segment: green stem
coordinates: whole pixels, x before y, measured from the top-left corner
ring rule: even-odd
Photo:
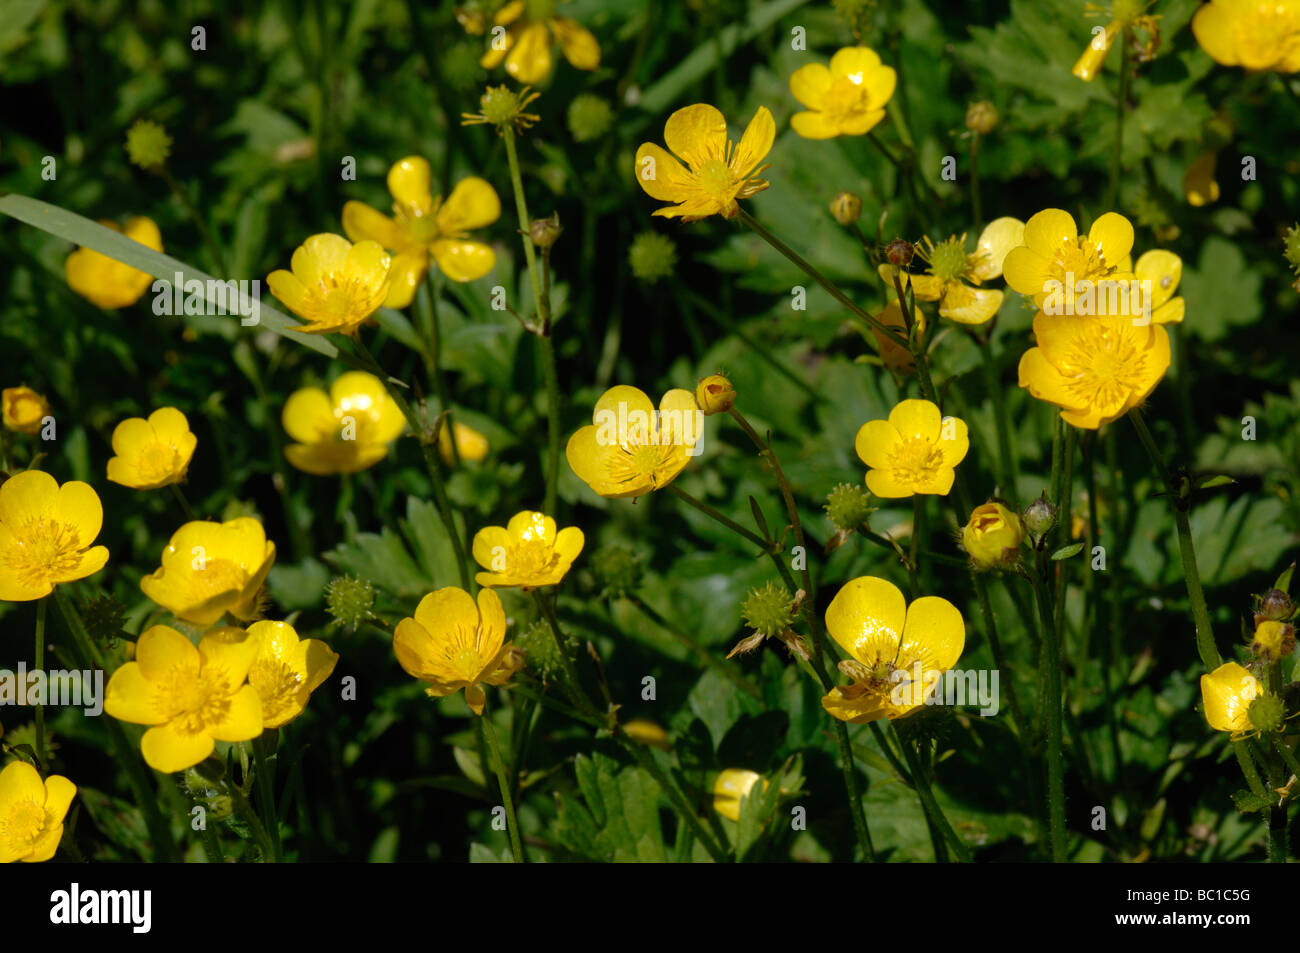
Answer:
[[[34,667],[36,671],[44,673],[45,639],[45,629],[47,606],[46,598],[37,599],[34,652]],[[50,767],[47,754],[44,709],[44,704],[36,704],[35,709],[35,727],[36,733],[35,744],[36,756],[41,771],[48,773]]]
[[[1018,488],[1019,476],[1019,461],[1011,446],[1010,429],[1004,393],[997,375],[996,360],[992,350],[991,334],[980,338],[985,381],[994,407],[998,447],[998,480],[1000,488],[1015,508],[1019,508]]]
[[[970,188],[973,223],[973,231],[977,234],[981,232],[983,223],[982,216],[980,188],[978,168],[978,155],[980,140],[979,132],[972,132],[970,148]]]
[[[174,483],[168,485],[170,490],[180,506],[185,516],[188,521],[196,521],[198,518],[178,484]]]
[[[928,768],[923,764],[921,754],[907,740],[898,737],[899,746],[907,762],[914,785],[926,816],[939,830],[961,862],[968,863],[972,860],[969,849],[952,827],[934,796],[930,783]],[[936,860],[943,859],[936,855]]]
[[[610,715],[599,710],[583,690],[575,667],[569,656],[562,631],[553,605],[541,594],[540,590],[534,589],[533,595],[541,613],[550,627],[562,665],[567,691],[576,708],[589,718],[593,718],[602,724],[608,726],[610,721]]]
[[[555,516],[560,452],[560,399],[553,340],[550,334],[537,336],[541,348],[544,377],[547,394],[548,420],[548,453],[546,471],[544,512],[548,515]]]
[[[769,542],[723,514],[714,508],[679,488],[676,483],[668,484],[667,489],[684,502],[759,547],[765,552],[769,550]]]
[[[494,763],[495,771],[501,795],[503,799],[507,817],[507,824],[514,863],[525,863],[526,859],[520,837],[519,826],[511,791],[511,787],[506,775],[505,760],[502,754],[495,728],[492,724],[485,709],[480,719]]]
[[[431,268],[426,275],[427,307],[417,309],[421,316],[422,334],[426,374],[431,388],[438,401],[439,413],[445,414],[443,426],[448,428],[452,453],[453,466],[459,464],[460,460],[451,413],[450,395],[441,368],[441,331],[438,304],[441,293],[435,278],[435,270]]]
[[[549,334],[551,317],[549,309],[549,302],[543,292],[541,278],[533,242],[530,235],[531,219],[527,209],[517,152],[515,129],[509,124],[501,127],[506,146],[509,168],[526,260],[534,294],[535,306],[542,323],[543,334]]]
[[[255,771],[255,795],[258,800],[259,809],[272,851],[272,856],[278,864],[283,858],[277,813],[275,805],[274,775],[270,767],[265,746],[267,735],[265,731],[261,735],[249,742],[253,750]]]
[[[1005,658],[985,579],[978,573],[972,573],[972,577],[995,664],[1005,676],[1007,693],[1017,734],[1023,742],[1026,727],[1016,692],[1014,675]]]
[[[268,831],[258,814],[249,803],[242,790],[229,779],[222,779],[222,784],[236,811],[248,826],[262,853],[264,862],[276,862],[276,853]]]
[[[1285,764],[1287,769],[1293,774],[1300,778],[1300,766],[1295,755],[1278,734],[1268,735],[1272,745]]]
[[[1246,741],[1234,741],[1232,746],[1237,759],[1250,790],[1258,797],[1267,797],[1266,789],[1256,767],[1252,756],[1250,747]]]
[[[682,793],[662,769],[649,751],[625,735],[620,733],[617,737],[623,746],[654,779],[667,796],[677,812],[689,826],[694,834],[704,845],[711,858],[717,863],[728,863],[727,853],[701,822],[696,812]]]
[[[625,597],[656,625],[667,631],[702,662],[729,680],[739,689],[762,703],[762,692],[735,667],[707,650],[692,638],[670,623],[656,610],[635,593],[629,592]]]
[[[1046,717],[1049,821],[1051,854],[1053,862],[1064,862],[1066,858],[1066,835],[1064,817],[1064,773],[1062,743],[1062,697],[1059,638],[1054,626],[1054,614],[1046,581],[1039,572],[1033,572],[1031,578],[1038,606],[1047,663],[1046,697],[1043,703]]]
[[[1111,174],[1107,194],[1106,210],[1114,210],[1119,197],[1119,189],[1123,152],[1123,129],[1129,86],[1129,29],[1127,25],[1122,31],[1119,39],[1121,48],[1119,90],[1116,105],[1115,141],[1112,156]]]

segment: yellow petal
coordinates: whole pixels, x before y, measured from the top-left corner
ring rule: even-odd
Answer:
[[[745,178],[751,174],[771,150],[775,135],[775,124],[771,113],[766,107],[760,106],[750,121],[731,159],[731,167],[738,178]]]
[[[512,534],[505,528],[497,526],[489,526],[479,530],[472,541],[472,555],[476,562],[485,569],[495,572],[504,572],[508,571],[507,559],[510,548],[514,541]]]
[[[479,626],[479,612],[474,600],[465,590],[453,586],[436,590],[423,598],[417,607],[414,618],[437,642],[439,633],[459,628],[472,632]]]
[[[567,527],[560,530],[556,537],[554,548],[562,563],[566,565],[571,564],[581,552],[585,543],[585,537],[581,529],[576,527]]]
[[[459,282],[468,282],[482,277],[492,270],[495,264],[495,254],[489,245],[473,241],[443,239],[434,242],[431,247],[432,253],[440,269],[450,279]]]
[[[1026,246],[1020,246],[1010,250],[1004,259],[1003,266],[1004,277],[1007,285],[1021,294],[1035,298],[1044,297],[1048,294],[1048,282],[1054,278],[1050,269],[1051,263],[1050,258]]]
[[[825,616],[827,631],[856,660],[868,665],[874,663],[878,654],[892,661],[906,620],[907,606],[902,592],[888,580],[864,575],[849,581],[838,591],[828,607]]]
[[[551,27],[560,43],[564,55],[571,65],[581,70],[595,70],[599,67],[601,51],[598,42],[590,32],[568,17],[555,17],[550,21]]]
[[[879,68],[882,64],[879,56],[871,48],[860,46],[841,48],[832,57],[830,61],[830,72],[835,76],[846,76],[852,79],[856,76],[864,77]]]
[[[46,788],[36,768],[26,762],[16,760],[9,763],[0,774],[0,804],[5,806],[20,801],[33,801],[42,805],[46,799]]]
[[[690,173],[665,149],[653,143],[643,143],[637,151],[635,161],[635,176],[642,189],[653,198],[663,201],[677,202],[682,200],[694,187]]]
[[[1153,311],[1159,308],[1173,296],[1181,279],[1182,263],[1181,258],[1174,253],[1164,250],[1150,250],[1142,255],[1137,261],[1134,271],[1139,280],[1151,282],[1151,297],[1150,306]]]
[[[292,394],[286,402],[282,411],[282,423],[287,433],[295,440],[305,444],[311,444],[328,437],[337,429],[338,425],[329,396],[321,389],[312,387],[300,389]]]
[[[477,599],[477,617],[474,623],[480,627],[480,652],[486,659],[494,658],[503,646],[507,622],[503,607],[499,597],[493,589],[485,588],[480,590]]]
[[[432,211],[433,201],[431,189],[432,174],[428,161],[420,156],[407,156],[395,162],[388,172],[387,181],[388,188],[396,203],[403,208],[417,214],[428,214]]]
[[[1227,662],[1208,674],[1202,675],[1200,681],[1203,709],[1208,723],[1216,730],[1228,732],[1248,731],[1250,727],[1248,712],[1251,702],[1263,693],[1261,684],[1242,666],[1235,662]]]
[[[407,242],[407,236],[400,226],[391,218],[368,205],[358,201],[347,201],[342,212],[342,222],[345,234],[353,242],[367,240],[374,241],[388,249],[400,250]]]
[[[30,520],[57,518],[59,488],[56,480],[50,474],[37,470],[28,470],[15,474],[0,485],[0,522],[15,530]]]
[[[664,141],[670,151],[681,158],[695,171],[711,158],[723,155],[727,140],[727,127],[723,114],[714,106],[702,103],[685,107],[672,113],[665,124]]]
[[[1025,225],[1024,245],[1044,256],[1052,256],[1062,244],[1073,244],[1077,242],[1078,234],[1075,221],[1069,213],[1059,209],[1045,209],[1032,216]]]
[[[879,696],[872,693],[853,694],[847,693],[842,688],[833,688],[822,700],[823,708],[832,716],[842,721],[861,724],[877,720],[888,715],[891,709]]]
[[[300,316],[305,316],[311,302],[309,292],[301,280],[289,271],[280,269],[272,272],[266,277],[267,285],[275,296],[291,311]]]
[[[1089,239],[1103,255],[1107,264],[1111,266],[1117,265],[1131,253],[1134,239],[1134,229],[1128,219],[1118,213],[1108,212],[1099,217],[1094,223],[1089,232]]]
[[[215,745],[212,735],[205,733],[182,733],[174,721],[148,729],[142,738],[141,747],[146,762],[154,769],[166,773],[182,771],[201,762],[213,752]]]
[[[913,661],[920,660],[925,670],[935,669],[945,671],[952,668],[960,658],[964,647],[965,627],[961,612],[947,600],[939,597],[926,596],[917,599],[908,607],[899,654],[899,667],[910,668]]]
[[[60,487],[56,498],[55,511],[61,521],[75,528],[80,546],[87,547],[96,539],[102,527],[103,509],[99,497],[90,485],[80,481],[70,481]]]
[[[1242,15],[1218,3],[1206,3],[1198,8],[1192,22],[1192,29],[1198,43],[1212,59],[1223,65],[1238,65],[1235,40],[1237,33],[1237,23],[1234,17]]]
[[[899,444],[901,438],[897,430],[889,421],[876,419],[867,422],[861,426],[855,438],[855,450],[860,459],[869,467],[876,468],[889,467],[892,450]]]
[[[840,133],[840,127],[825,114],[820,112],[798,112],[791,117],[791,126],[797,134],[804,138],[815,140],[822,140],[837,137]]]
[[[802,104],[812,110],[820,109],[825,95],[829,92],[832,82],[832,73],[824,64],[812,63],[799,68],[790,77],[789,84],[792,95]]]
[[[230,699],[224,717],[212,727],[212,737],[219,741],[234,742],[249,740],[261,734],[263,729],[263,717],[261,701],[256,689],[251,685],[242,686]]]
[[[1004,296],[1001,290],[972,288],[959,282],[951,282],[943,299],[939,311],[940,315],[962,324],[977,325],[986,323],[996,315],[1001,306]]]
[[[204,673],[211,674],[220,671],[229,685],[238,685],[246,680],[248,672],[257,656],[260,647],[258,642],[249,639],[245,630],[229,626],[223,626],[205,633],[198,646]]]
[[[112,717],[135,724],[155,725],[163,723],[170,716],[156,704],[157,694],[155,684],[146,679],[138,662],[128,662],[116,670],[110,678],[105,691],[104,711]]]
[[[198,678],[201,660],[196,646],[179,632],[167,626],[155,625],[139,637],[136,648],[136,662],[139,666],[141,675],[150,682],[163,682],[182,673],[184,678]]]
[[[437,213],[437,223],[442,233],[458,233],[492,224],[500,217],[500,201],[496,191],[487,181],[477,177],[469,177],[459,182]]]
[[[50,775],[45,782],[45,792],[44,805],[46,813],[46,824],[50,826],[61,825],[64,819],[78,788],[68,778],[58,775]]]
[[[291,260],[292,273],[308,286],[324,284],[328,277],[340,274],[344,271],[352,244],[341,236],[329,232],[309,236],[293,254]]]
[[[903,439],[914,438],[930,441],[937,441],[940,436],[942,416],[938,406],[927,400],[907,399],[900,402],[889,413],[889,422],[898,432]]]
[[[526,85],[537,85],[549,77],[553,69],[550,34],[544,23],[536,22],[525,26],[507,55],[505,63],[506,72],[520,83]]]
[[[384,303],[385,307],[397,309],[408,307],[413,300],[419,285],[424,279],[428,269],[428,251],[424,245],[412,245],[400,252],[392,258],[389,274],[389,290]]]
[[[988,281],[1001,275],[1005,258],[1010,251],[1024,243],[1025,223],[1013,217],[1001,217],[989,223],[982,232],[977,243],[974,259],[973,275],[981,281]]]

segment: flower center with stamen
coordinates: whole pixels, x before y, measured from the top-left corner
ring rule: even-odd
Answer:
[[[1093,280],[1103,277],[1111,271],[1113,266],[1107,262],[1104,255],[1092,242],[1085,238],[1079,238],[1077,244],[1063,244],[1057,248],[1055,259],[1050,267],[1051,275],[1065,286],[1067,273],[1076,285],[1084,279]]]
[[[526,539],[510,548],[506,565],[508,574],[517,577],[529,577],[547,574],[553,570],[558,560],[553,544],[538,537],[537,539]]]
[[[7,815],[0,819],[0,841],[6,842],[11,850],[23,855],[27,855],[44,830],[46,817],[46,812],[43,806],[31,800],[21,800],[12,805]]]
[[[299,695],[304,683],[304,677],[282,661],[269,659],[264,661],[260,660],[250,669],[249,680],[255,687],[261,698],[264,722],[272,722],[289,710],[296,709]]]
[[[954,236],[931,247],[927,250],[929,269],[933,275],[946,283],[962,279],[969,272],[970,262],[964,247],[964,238],[958,238]]]
[[[195,570],[193,574],[194,587],[198,591],[199,601],[223,593],[240,591],[248,581],[248,573],[240,566],[230,560],[208,558],[201,564],[204,568]]]
[[[141,477],[150,482],[163,479],[171,475],[175,470],[178,455],[176,449],[171,445],[161,442],[155,442],[146,446],[140,453],[137,459],[137,464]]]
[[[1067,378],[1066,388],[1085,406],[1095,407],[1105,414],[1123,405],[1142,383],[1146,354],[1121,332],[1100,322],[1090,324],[1073,341],[1058,365]]]
[[[904,484],[919,485],[933,480],[943,464],[943,455],[934,441],[913,436],[905,438],[889,452],[889,468],[895,480]]]
[[[736,181],[735,175],[729,166],[718,158],[707,160],[700,168],[697,174],[698,180],[702,189],[716,198],[721,198],[725,196],[735,187]]]
[[[862,84],[863,74],[859,73],[835,77],[822,102],[822,110],[832,122],[842,122],[868,109],[869,93],[866,87]]]
[[[15,541],[4,555],[3,564],[26,586],[38,585],[42,581],[58,579],[76,569],[81,560],[79,535],[77,529],[69,524],[41,517],[30,520],[21,526],[15,534]]]
[[[677,448],[670,444],[649,444],[622,446],[608,458],[608,469],[611,481],[621,484],[635,482],[648,478],[657,486],[656,474],[661,470],[670,466]]]
[[[207,733],[227,716],[230,706],[231,689],[227,679],[220,670],[201,670],[197,675],[183,667],[177,666],[168,671],[161,680],[157,680],[157,706],[168,715],[167,721],[180,733],[193,735]]]

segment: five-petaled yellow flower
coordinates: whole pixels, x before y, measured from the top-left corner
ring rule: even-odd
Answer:
[[[556,0],[510,0],[494,16],[494,25],[507,28],[502,36],[494,30],[489,50],[481,57],[480,64],[484,69],[493,69],[504,60],[507,73],[522,84],[537,85],[551,75],[554,65],[552,49],[554,41],[559,43],[564,56],[575,68],[590,71],[598,68],[601,54],[599,44],[593,35],[571,18],[555,15]],[[482,26],[470,32],[482,33]]]
[[[901,591],[889,581],[875,577],[860,577],[847,582],[834,597],[825,615],[827,631],[852,658],[839,663],[839,670],[853,680],[851,685],[833,688],[823,699],[823,708],[834,717],[851,723],[865,723],[884,717],[892,720],[912,714],[923,706],[940,677],[958,661],[964,648],[965,628],[961,612],[944,598],[931,596],[919,597],[908,606]]]
[[[965,458],[969,448],[968,429],[965,422],[955,417],[943,418],[938,407],[928,400],[905,399],[892,409],[887,420],[873,420],[863,424],[856,435],[855,448],[860,459],[870,468],[866,475],[866,486],[876,497],[899,498],[920,494],[948,495],[955,478],[954,468]]]
[[[571,435],[566,447],[566,457],[574,473],[598,494],[608,498],[636,497],[667,486],[686,466],[701,436],[703,417],[692,392],[682,389],[670,389],[662,398],[658,411],[645,393],[635,387],[621,385],[608,389],[596,403],[592,423]]]
[[[386,458],[390,444],[402,433],[406,423],[405,418],[378,378],[364,371],[348,371],[334,381],[328,394],[320,388],[303,388],[292,394],[282,410],[282,422],[285,429],[298,443],[285,447],[285,456],[295,468],[316,475],[357,473]]]
[[[485,588],[479,592],[477,601],[462,589],[450,587],[433,591],[421,600],[413,617],[399,621],[394,636],[394,650],[403,669],[416,678],[429,683],[426,693],[432,697],[444,697],[464,688],[468,707],[477,714],[482,714],[487,697],[482,684],[504,685],[523,664],[522,653],[505,640],[506,618],[499,598],[493,589]]]
[[[28,470],[16,474],[0,485],[0,600],[15,602],[36,600],[49,594],[58,584],[82,579],[101,570],[110,556],[106,547],[91,545],[102,528],[103,510],[99,497],[90,485],[79,481],[70,481],[60,486],[53,477],[42,471]]]
[[[438,440],[439,454],[446,465],[453,466],[457,458],[462,461],[479,462],[486,458],[490,448],[487,438],[480,432],[456,420],[451,426],[444,424],[439,433]],[[453,430],[455,452],[453,453]]]
[[[70,254],[65,263],[66,280],[73,291],[102,309],[119,309],[127,307],[139,300],[154,280],[152,276],[88,248],[79,248]],[[129,218],[124,229],[111,220],[100,220],[99,224],[115,231],[155,251],[162,252],[163,248],[159,228],[150,218],[138,216]]]
[[[348,201],[342,212],[343,229],[352,241],[372,241],[393,252],[386,307],[407,308],[429,268],[430,254],[447,278],[459,282],[468,282],[484,276],[495,266],[495,254],[489,245],[464,238],[468,231],[490,225],[500,217],[500,200],[494,188],[482,178],[472,177],[461,180],[446,199],[432,194],[432,175],[428,161],[418,155],[397,160],[387,175],[388,188],[393,199],[393,218],[360,201]]]
[[[1105,213],[1095,221],[1086,237],[1080,236],[1074,219],[1069,213],[1059,209],[1046,209],[1032,216],[1025,225],[1022,245],[1008,251],[1003,263],[1004,278],[1009,286],[1024,295],[1030,296],[1040,308],[1055,287],[1067,289],[1084,281],[1095,282],[1111,277],[1130,254],[1134,239],[1134,230],[1129,220],[1115,212]]]
[[[139,490],[153,489],[184,481],[198,438],[190,431],[187,418],[180,410],[166,406],[155,411],[147,418],[128,418],[117,425],[112,436],[112,445],[115,455],[107,463],[107,480]]]
[[[1250,71],[1271,70],[1287,73],[1300,71],[1300,0],[1212,0],[1198,8],[1192,22],[1192,30],[1200,46],[1218,63],[1229,66],[1240,66]]]
[[[824,139],[845,135],[864,135],[884,118],[886,105],[892,96],[896,85],[896,71],[883,63],[877,54],[866,46],[842,48],[831,57],[829,68],[821,63],[808,64],[795,71],[789,81],[791,92],[809,111],[793,114],[790,126],[803,138]]]
[[[725,117],[716,107],[706,104],[696,104],[676,110],[665,123],[664,140],[671,153],[654,143],[642,143],[636,154],[636,177],[643,190],[653,198],[677,204],[655,210],[653,214],[668,217],[680,217],[685,223],[716,214],[730,219],[740,212],[737,200],[747,198],[767,188],[770,183],[754,176],[768,166],[759,164],[771,149],[775,135],[774,119],[767,107],[759,107],[738,144],[729,140]],[[685,168],[673,154],[685,161]]]
[[[5,388],[0,394],[0,409],[4,427],[16,432],[31,435],[39,433],[44,418],[50,414],[50,406],[46,398],[29,387],[21,386],[13,388]]]
[[[998,312],[1004,297],[1002,290],[982,289],[977,286],[1001,276],[1006,255],[1023,243],[1025,223],[1011,217],[1002,217],[991,222],[981,233],[974,252],[967,254],[965,246],[966,236],[953,237],[936,245],[926,237],[925,248],[916,248],[916,255],[926,262],[928,274],[909,276],[917,300],[939,301],[939,315],[960,323],[973,325],[986,323]],[[893,289],[893,266],[886,262],[879,265],[878,272],[888,288]]]
[[[1009,568],[1015,564],[1019,548],[1026,534],[1019,516],[1002,504],[995,501],[989,501],[974,508],[968,522],[962,531],[962,544],[974,565],[980,569]]]
[[[1217,731],[1229,732],[1236,736],[1243,736],[1253,731],[1249,716],[1249,709],[1253,701],[1264,694],[1263,685],[1238,662],[1228,662],[1221,665],[1212,672],[1201,676],[1200,681],[1204,714],[1209,725]]]
[[[582,530],[576,527],[567,527],[558,531],[554,519],[539,512],[521,511],[511,518],[506,527],[491,526],[483,528],[475,535],[472,546],[473,558],[487,571],[476,574],[476,581],[480,586],[499,587],[519,586],[526,589],[559,584],[584,546],[585,538]]]
[[[245,631],[231,626],[216,630],[220,639],[229,642],[247,642],[255,647],[254,657],[247,675],[249,684],[255,689],[260,700],[263,729],[272,729],[280,727],[302,714],[313,691],[321,685],[333,671],[339,657],[326,643],[317,639],[300,639],[295,629],[287,623],[263,620],[252,624]]]
[[[714,800],[713,805],[718,814],[734,822],[739,822],[742,801],[758,783],[762,781],[760,791],[768,788],[768,782],[757,773],[747,769],[728,768],[721,771],[715,780],[713,791]]]
[[[49,861],[54,855],[63,835],[65,817],[78,788],[68,779],[59,775],[51,775],[43,781],[35,767],[23,761],[13,761],[0,772],[0,863]]]
[[[267,276],[267,284],[276,297],[307,323],[293,329],[305,333],[340,332],[351,336],[384,303],[390,288],[390,258],[377,241],[360,241],[354,245],[341,236],[329,233],[312,235],[292,254],[291,271],[279,269]]]
[[[172,536],[162,554],[160,568],[139,582],[145,595],[180,619],[200,625],[212,625],[228,612],[244,621],[256,619],[258,594],[275,560],[275,544],[267,539],[262,524],[248,516],[225,522],[194,521],[184,524]]]
[[[1127,313],[1088,317],[1037,313],[1032,324],[1037,344],[1023,355],[1019,365],[1019,384],[1035,397],[1061,407],[1061,419],[1081,429],[1096,429],[1142,404],[1171,364],[1168,332],[1160,325],[1145,322],[1140,310],[1132,309]]]
[[[216,741],[235,742],[256,738],[263,730],[262,706],[257,690],[245,681],[258,649],[239,629],[216,629],[204,635],[197,646],[170,626],[156,625],[144,633],[137,642],[135,659],[114,672],[106,688],[104,710],[113,717],[126,722],[151,726],[141,740],[141,750],[148,765],[169,774],[194,766],[213,753]]]

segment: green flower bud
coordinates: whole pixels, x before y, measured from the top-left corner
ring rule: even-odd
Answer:
[[[673,274],[676,263],[676,245],[668,238],[656,232],[643,232],[634,238],[629,251],[629,261],[634,275],[643,282],[651,283]]]
[[[1262,732],[1274,732],[1280,730],[1284,722],[1285,711],[1282,700],[1276,695],[1266,693],[1260,695],[1252,701],[1248,710],[1248,718],[1252,727]]]
[[[575,140],[581,144],[596,140],[605,135],[613,123],[614,116],[612,108],[606,100],[593,94],[581,94],[573,99],[567,111],[567,121],[568,127]]]
[[[374,587],[370,582],[351,575],[332,578],[325,588],[326,610],[339,623],[355,629],[359,624],[375,617],[373,611],[375,596]]]
[[[546,621],[538,619],[513,639],[514,646],[524,652],[526,668],[544,681],[548,681],[558,673],[563,672],[563,662],[556,644],[554,635]],[[575,652],[578,646],[577,638],[565,632],[565,651],[571,655]]]
[[[611,545],[602,548],[593,553],[588,564],[593,574],[608,596],[619,597],[635,592],[640,585],[642,575],[641,556],[627,546]]]
[[[559,238],[563,230],[557,214],[553,213],[550,217],[536,219],[531,222],[529,229],[529,236],[534,245],[539,248],[546,249],[552,247]]]
[[[869,526],[869,515],[877,509],[870,505],[870,493],[864,486],[841,483],[832,489],[827,498],[825,509],[830,520],[838,529],[849,532]]]
[[[968,130],[983,135],[990,133],[998,125],[999,115],[995,106],[990,101],[980,101],[969,104],[965,116],[965,124]]]
[[[1057,512],[1055,506],[1048,501],[1044,492],[1040,498],[1033,501],[1024,511],[1022,521],[1026,530],[1036,538],[1040,538],[1049,531],[1055,525]]]
[[[769,581],[762,587],[751,590],[742,605],[742,617],[748,626],[762,635],[771,636],[783,631],[793,623],[794,616],[791,610],[791,596],[784,587]]]
[[[152,169],[162,166],[169,157],[172,140],[161,125],[147,120],[137,120],[129,129],[126,136],[126,147],[130,161],[143,169]]]

